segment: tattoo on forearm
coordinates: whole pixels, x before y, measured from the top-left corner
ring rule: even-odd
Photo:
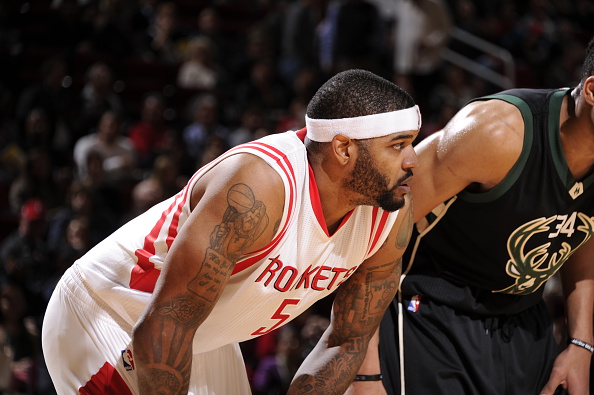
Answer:
[[[315,377],[315,387],[324,388],[342,388],[351,375],[355,365],[352,359],[353,355],[344,355],[340,354],[327,363],[325,367],[321,370],[318,373]]]
[[[168,304],[160,306],[158,310],[159,315],[164,316],[168,316],[174,319],[181,324],[192,324],[196,317],[202,316],[204,310],[204,306],[195,302],[192,298],[180,296],[172,299]]]
[[[364,352],[357,353],[347,352],[341,352],[335,356],[321,369],[315,373],[315,376],[310,375],[297,376],[291,385],[292,393],[305,394],[311,394],[323,392],[326,393],[328,389],[332,389],[334,393],[343,393],[348,386],[356,372],[356,367],[360,366],[365,354]]]
[[[223,287],[224,283],[233,267],[233,263],[215,250],[208,248],[205,254],[205,258],[197,275],[188,283],[188,290],[209,302],[215,302],[219,297]]]
[[[341,329],[340,338],[355,338],[368,333],[369,327],[377,324],[381,319],[387,307],[393,298],[398,286],[398,274],[396,269],[399,265],[400,259],[388,263],[363,269],[358,275],[365,276],[364,281],[352,281],[344,283],[339,290],[334,303],[336,310],[333,319],[337,327]],[[358,346],[354,343],[353,347]],[[332,343],[333,339],[328,341]]]
[[[183,385],[185,379],[181,373],[168,366],[161,364],[151,364],[146,366],[141,383],[141,393],[149,392],[159,394],[176,394],[180,393],[184,390]]]

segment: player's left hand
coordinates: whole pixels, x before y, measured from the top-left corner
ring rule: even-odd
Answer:
[[[549,380],[541,392],[541,395],[553,395],[559,386],[567,390],[569,395],[589,395],[589,383],[590,363],[592,354],[586,350],[577,347],[569,346],[556,358]]]

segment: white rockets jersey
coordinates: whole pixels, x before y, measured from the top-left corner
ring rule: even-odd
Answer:
[[[214,161],[197,171],[182,191],[132,220],[94,248],[76,263],[76,269],[95,299],[132,328],[150,298],[169,248],[190,214],[190,193],[193,186],[203,174],[223,159],[237,153],[250,153],[263,159],[281,176],[285,187],[285,201],[282,222],[273,240],[263,249],[244,255],[237,263],[220,299],[209,316],[197,331],[193,346],[194,353],[208,351],[229,343],[243,341],[269,332],[290,321],[320,299],[330,294],[355,271],[360,264],[380,248],[396,219],[398,212],[390,213],[376,207],[360,206],[347,215],[340,226],[333,235],[328,235],[313,174],[308,164],[303,139],[305,130],[272,135],[235,147]],[[205,229],[204,237],[208,237],[213,229]],[[196,266],[202,262],[202,257],[196,257]]]

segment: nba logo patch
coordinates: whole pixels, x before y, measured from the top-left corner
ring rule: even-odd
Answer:
[[[126,371],[132,371],[135,369],[132,351],[128,349],[121,351],[122,355],[122,359],[123,365]]]
[[[417,312],[419,308],[421,297],[420,295],[414,295],[409,302],[407,309],[409,311],[413,312]]]

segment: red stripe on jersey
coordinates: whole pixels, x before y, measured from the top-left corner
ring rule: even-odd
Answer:
[[[310,199],[312,204],[312,208],[320,226],[327,236],[330,237],[325,219],[323,213],[319,193],[312,168],[308,165],[309,171],[309,185]],[[351,216],[355,210],[351,210],[344,216],[340,224],[334,233],[336,233],[348,220]]]
[[[372,238],[374,233],[375,225],[377,218],[377,214],[379,210],[379,207],[373,207],[372,212],[372,221],[370,230],[369,247],[367,253],[368,255],[372,249],[371,245],[372,245],[373,240]]]
[[[168,216],[175,208],[175,213],[170,224],[166,238],[168,249],[177,235],[177,230],[179,219],[183,206],[187,200],[189,193],[188,185],[192,185],[193,179],[201,172],[197,172],[183,190],[178,194],[168,209],[164,211],[159,219],[149,234],[145,237],[142,249],[138,249],[134,252],[138,260],[131,272],[131,276],[129,285],[131,289],[152,293],[161,271],[155,268],[153,263],[149,259],[155,255],[155,243]],[[180,195],[184,195],[180,202],[177,198]]]
[[[128,395],[132,395],[131,391],[128,387],[123,379],[114,367],[110,364],[106,362],[97,373],[93,375],[89,381],[84,386],[79,388],[78,392],[82,395],[102,395],[107,394]]]
[[[289,180],[289,200],[288,215],[283,227],[277,236],[266,246],[258,250],[248,253],[249,254],[257,254],[256,256],[252,256],[244,260],[237,262],[231,275],[241,272],[259,261],[271,251],[280,241],[287,231],[294,209],[295,201],[296,179],[293,167],[284,153],[277,149],[268,145],[258,142],[244,144],[240,147],[247,147],[261,152],[274,159],[281,168]],[[270,149],[273,153],[267,151],[262,148]]]
[[[160,274],[160,270],[156,269],[151,261],[149,259],[155,255],[155,242],[164,224],[167,217],[177,205],[175,200],[168,209],[164,211],[159,219],[149,234],[145,236],[143,248],[135,250],[135,254],[138,259],[136,264],[131,271],[130,288],[150,293],[153,292],[156,282]]]
[[[368,252],[368,254],[373,250],[377,243],[385,227],[388,217],[390,213],[387,211],[383,211],[381,217],[379,224],[378,224],[374,238],[370,248]],[[376,215],[373,216],[376,217]]]
[[[306,136],[307,132],[306,128],[303,128],[296,132],[298,138],[302,141],[304,141]]]

